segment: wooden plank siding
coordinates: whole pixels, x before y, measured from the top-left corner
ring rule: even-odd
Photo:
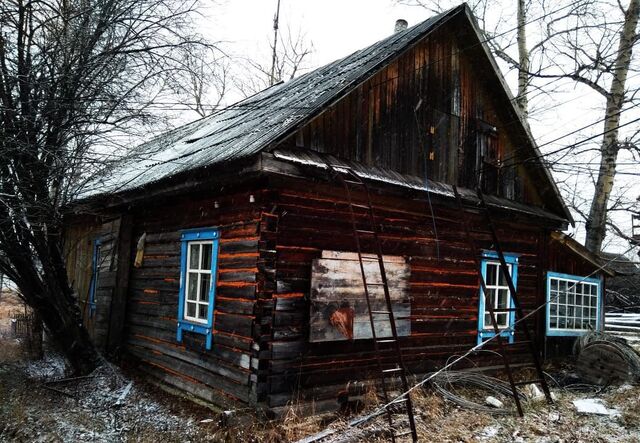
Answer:
[[[479,62],[471,57],[472,51],[465,50],[464,37],[451,32],[435,31],[432,35],[418,42],[280,144],[284,148],[306,148],[362,163],[436,181],[471,188],[481,185],[486,193],[507,197],[524,203],[545,206],[537,183],[522,166],[522,142],[516,134],[518,124],[495,97],[495,80],[479,67]],[[491,173],[497,174],[496,180],[490,180]]]
[[[291,400],[294,391],[297,399],[305,398],[319,400],[316,394],[321,386],[326,387],[324,408],[337,407],[338,394],[351,382],[371,377],[376,369],[372,340],[358,340],[309,343],[310,282],[312,262],[321,257],[324,250],[355,250],[348,212],[342,189],[334,185],[302,183],[292,179],[283,179],[277,186],[278,231],[276,249],[276,288],[271,340],[264,358],[268,360],[267,394],[266,403],[276,412]],[[409,294],[411,305],[411,335],[400,338],[406,361],[412,373],[423,373],[436,367],[452,355],[466,350],[476,345],[479,293],[479,284],[473,258],[465,239],[460,215],[455,207],[437,202],[434,211],[438,234],[437,239],[432,231],[432,220],[425,202],[403,198],[374,195],[375,220],[380,224],[383,254],[404,256],[410,265]],[[526,313],[539,304],[542,288],[538,275],[540,259],[537,253],[546,233],[538,226],[496,213],[498,233],[505,251],[520,254],[518,286],[519,297]],[[481,248],[491,249],[490,233],[486,229],[480,214],[469,214],[473,238]],[[477,359],[484,365],[501,363],[490,354]],[[365,211],[356,208],[358,219],[365,220]],[[372,252],[372,245],[364,241],[362,250]],[[393,361],[393,354],[386,354],[383,358]],[[436,240],[439,245],[439,258],[436,249]]]
[[[97,218],[87,219],[83,217],[81,222],[72,223],[68,225],[65,237],[64,249],[69,281],[77,295],[81,309],[83,320],[95,345],[100,349],[104,349],[107,344],[113,292],[116,286],[117,258],[117,249],[116,245],[120,232],[120,218],[111,216],[103,220]],[[95,289],[95,311],[91,317],[89,307],[90,287],[92,278],[94,246],[96,240],[101,241],[100,253],[97,259],[97,268],[99,276]]]

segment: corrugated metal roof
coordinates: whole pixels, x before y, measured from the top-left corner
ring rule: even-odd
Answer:
[[[81,198],[101,193],[111,193],[131,190],[183,172],[249,156],[256,154],[304,120],[335,100],[389,59],[397,55],[412,43],[425,35],[445,20],[463,10],[463,6],[431,18],[402,32],[397,33],[366,48],[290,81],[272,87],[210,116],[186,125],[162,135],[136,148],[130,159],[115,167],[108,176],[87,186]]]

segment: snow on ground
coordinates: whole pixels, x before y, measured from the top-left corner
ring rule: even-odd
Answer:
[[[94,442],[153,441],[160,437],[163,441],[200,441],[205,438],[200,434],[200,428],[194,425],[197,416],[172,411],[170,407],[152,396],[150,388],[142,389],[117,368],[106,362],[89,376],[81,378],[64,378],[68,373],[64,359],[58,355],[49,353],[42,360],[25,363],[0,364],[0,398],[6,399],[0,406],[0,441],[59,442]],[[212,416],[207,410],[199,410],[197,415]]]
[[[218,425],[218,415],[211,410],[167,394],[144,382],[136,375],[131,375],[106,362],[88,377],[71,379],[64,358],[49,351],[43,359],[32,362],[0,361],[0,442],[177,442],[181,443],[207,441],[275,443],[291,441],[316,433],[328,426],[339,426],[349,417],[330,415],[311,417],[296,413],[295,408],[280,421],[265,423],[249,417],[245,422],[222,426]],[[462,408],[444,399],[429,389],[414,396],[415,413],[421,442],[508,442],[562,443],[577,442],[640,442],[640,386],[627,385],[602,389],[577,385],[551,386],[558,400],[550,407],[544,402],[528,401],[525,405],[525,418],[509,415],[499,416]],[[605,415],[578,413],[575,400],[587,400],[587,404],[599,404],[608,410],[615,409],[618,413]],[[389,438],[376,433],[357,440],[364,442],[384,442]],[[484,398],[487,393],[465,392],[464,386],[458,393]],[[384,425],[384,416],[379,423],[371,423],[381,429]],[[509,398],[500,397],[509,408]]]

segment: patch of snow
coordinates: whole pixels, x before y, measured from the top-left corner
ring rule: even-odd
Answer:
[[[68,366],[64,357],[59,354],[48,353],[40,360],[29,361],[26,365],[24,369],[28,377],[39,381],[43,381],[63,378],[68,372]]]
[[[487,398],[486,396],[485,402],[486,404],[495,408],[503,408],[504,406],[503,402],[496,398],[492,396],[488,396]]]
[[[482,430],[478,436],[479,439],[483,440],[488,439],[492,439],[498,435],[500,428],[497,426],[486,426],[486,427],[482,429]]]
[[[543,393],[538,387],[536,384],[530,384],[525,386],[523,390],[524,390],[526,397],[534,401],[539,401],[544,399],[545,397]]]
[[[573,400],[572,402],[578,413],[611,416],[616,416],[621,415],[617,409],[608,409],[601,399],[585,399]]]

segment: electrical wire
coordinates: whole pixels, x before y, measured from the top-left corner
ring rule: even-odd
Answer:
[[[514,411],[504,408],[498,408],[482,405],[467,399],[456,393],[452,392],[450,388],[454,385],[459,385],[472,386],[494,394],[500,396],[513,397],[513,393],[510,384],[499,379],[482,374],[462,371],[443,371],[433,376],[430,383],[434,390],[446,399],[467,409],[485,413],[501,415],[510,415]],[[523,394],[517,393],[522,400],[527,399]]]

